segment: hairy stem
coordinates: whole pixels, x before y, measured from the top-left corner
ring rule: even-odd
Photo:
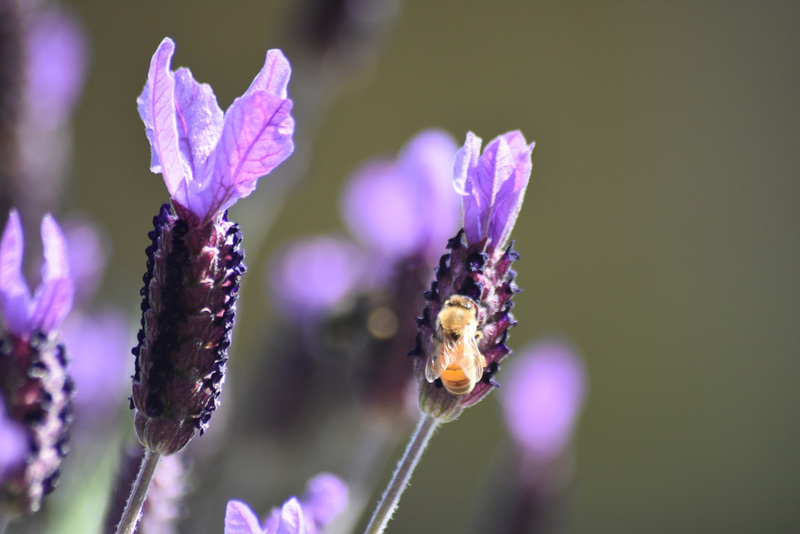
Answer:
[[[415,467],[418,463],[429,440],[440,423],[434,418],[424,413],[390,481],[367,527],[365,534],[379,534],[383,532],[397,507],[401,496],[406,487]]]
[[[131,493],[126,504],[122,517],[117,527],[116,534],[132,534],[135,530],[137,524],[140,517],[142,508],[161,456],[159,453],[154,452],[146,448],[140,469],[136,479],[132,487]]]

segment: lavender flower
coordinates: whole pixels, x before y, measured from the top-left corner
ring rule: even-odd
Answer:
[[[77,19],[63,9],[50,9],[36,14],[29,23],[25,38],[25,56],[27,87],[25,92],[27,111],[32,115],[30,119],[42,130],[55,129],[67,121],[81,93],[87,65],[87,48],[83,30]]]
[[[92,300],[103,279],[111,250],[110,239],[107,233],[95,223],[80,215],[71,217],[63,222],[63,232],[68,245],[70,274],[75,286],[75,307],[87,306]]]
[[[144,278],[142,328],[137,346],[132,399],[137,434],[144,445],[159,454],[171,454],[183,448],[197,431],[204,432],[216,406],[224,378],[240,278],[245,269],[238,226],[227,220],[226,209],[253,191],[259,177],[269,173],[292,153],[294,120],[290,114],[292,102],[286,97],[291,68],[280,50],[268,51],[265,64],[246,92],[223,114],[209,85],[196,83],[188,69],[169,70],[175,44],[168,38],[162,41],[151,61],[147,84],[137,102],[151,147],[151,171],[162,174],[171,197],[173,212],[167,204],[154,219],[151,246],[147,249],[148,271]]]
[[[72,136],[68,125],[82,91],[88,62],[88,45],[82,26],[69,10],[61,7],[44,8],[43,3],[36,3],[35,7],[26,10],[24,40],[24,80],[19,122],[16,133],[18,142],[16,159],[19,171],[10,187],[16,204],[29,220],[39,217],[43,212],[54,209],[61,204],[72,157]]]
[[[312,534],[310,528],[303,514],[301,505],[296,497],[292,497],[283,505],[276,515],[270,516],[270,525],[262,527],[253,511],[243,502],[234,500],[229,501],[226,510],[224,534]]]
[[[76,425],[83,428],[92,427],[96,429],[99,423],[107,423],[117,416],[126,386],[130,383],[130,368],[129,353],[132,334],[129,319],[115,309],[105,309],[94,313],[82,313],[76,310],[65,321],[62,328],[62,337],[65,343],[70,349],[71,360],[70,373],[76,384],[77,392],[73,400]]]
[[[292,497],[283,504],[281,508],[275,508],[262,525],[255,514],[245,503],[235,500],[229,501],[226,511],[224,534],[316,534],[323,531],[329,523],[347,507],[348,491],[346,484],[336,476],[323,472],[309,480],[303,500]]]
[[[515,363],[506,388],[503,389],[501,399],[509,432],[520,450],[529,461],[540,464],[553,458],[562,452],[570,441],[584,398],[586,386],[583,365],[574,350],[564,343],[552,341],[535,345],[525,350]]]
[[[272,291],[275,296],[275,304],[278,310],[291,317],[304,320],[315,319],[331,311],[346,299],[358,285],[363,284],[366,274],[364,253],[353,243],[344,239],[335,237],[320,237],[292,243],[277,254],[277,259],[271,267],[270,272]]]
[[[516,324],[511,312],[511,297],[519,290],[513,282],[516,273],[509,268],[518,255],[507,242],[516,220],[530,175],[532,144],[528,145],[520,131],[513,131],[495,138],[480,155],[481,139],[470,133],[457,155],[454,168],[454,187],[462,197],[463,215],[463,230],[447,243],[451,252],[442,257],[431,289],[425,295],[428,304],[422,317],[418,320],[419,332],[415,349],[410,353],[416,357],[415,369],[420,385],[420,406],[424,412],[442,421],[456,418],[462,409],[479,401],[496,385],[492,378],[498,369],[498,364],[510,351],[505,344],[508,328]]]
[[[354,234],[380,257],[380,262],[391,262],[413,256],[436,258],[441,255],[446,238],[456,229],[459,207],[459,198],[453,191],[449,181],[456,152],[456,144],[450,135],[442,131],[431,129],[419,133],[403,147],[396,159],[377,158],[361,166],[350,179],[342,195],[341,208],[342,216]]]
[[[10,517],[38,511],[44,495],[52,491],[58,478],[60,462],[67,452],[68,429],[71,422],[70,401],[75,387],[66,372],[67,360],[64,347],[57,343],[57,330],[72,305],[73,286],[69,273],[66,243],[57,224],[49,214],[42,219],[42,239],[45,259],[42,271],[42,281],[32,296],[22,274],[23,236],[19,215],[12,209],[0,245],[0,313],[6,328],[6,336],[0,343],[0,389],[9,417],[23,425],[27,434],[28,454],[23,465],[8,473],[0,489],[0,500],[6,507],[6,512]]]

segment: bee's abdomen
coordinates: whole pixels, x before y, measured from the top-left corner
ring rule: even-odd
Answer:
[[[461,367],[453,367],[451,366],[444,370],[441,377],[442,383],[449,393],[456,395],[464,395],[472,391],[475,384],[465,373]]]

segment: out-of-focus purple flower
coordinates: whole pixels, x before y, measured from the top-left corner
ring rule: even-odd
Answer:
[[[257,517],[247,504],[236,500],[229,501],[226,511],[224,534],[318,534],[347,506],[348,492],[346,484],[333,474],[322,473],[310,479],[302,501],[293,496],[285,502],[281,508],[274,508],[261,526]]]
[[[0,394],[0,445],[0,485],[1,487],[7,473],[13,471],[22,463],[30,447],[27,434],[23,426],[12,419],[7,417],[2,394]]]
[[[346,509],[348,502],[348,487],[341,478],[329,473],[320,473],[309,480],[301,503],[306,516],[312,520],[321,529]]]
[[[464,146],[458,151],[454,171],[454,182],[456,190],[463,197],[464,229],[468,243],[475,244],[485,240],[496,249],[504,248],[516,220],[531,173],[531,153],[535,143],[528,144],[520,131],[511,131],[496,138],[487,145],[484,151],[480,154],[482,140],[471,132],[467,134]]]
[[[0,487],[0,501],[4,508],[3,513],[11,517],[24,515],[38,510],[45,495],[52,491],[58,478],[60,462],[67,452],[71,419],[70,401],[75,387],[66,370],[68,361],[63,346],[57,343],[57,330],[72,305],[73,284],[69,275],[68,255],[64,238],[54,219],[48,214],[42,219],[42,241],[44,253],[41,282],[32,297],[22,273],[23,237],[19,214],[12,210],[0,243],[0,313],[6,326],[7,336],[0,337],[0,393],[3,397],[10,417],[24,425],[31,446],[24,463],[12,472],[7,473],[5,482]]]
[[[291,115],[292,101],[287,98],[287,88],[291,72],[290,65],[281,51],[276,49],[268,51],[264,66],[244,95],[236,99],[223,115],[210,85],[197,83],[188,69],[169,70],[175,46],[171,39],[164,38],[151,61],[147,84],[137,101],[140,115],[146,127],[146,133],[151,145],[151,172],[162,174],[173,202],[191,212],[201,221],[210,219],[253,191],[259,178],[269,173],[293,152],[294,119]]]
[[[284,503],[280,509],[275,508],[264,523],[263,529],[264,534],[316,534],[316,528],[313,523],[305,514],[301,504],[296,497],[292,497]]]
[[[354,173],[343,194],[341,204],[342,215],[354,234],[365,244],[385,257],[393,258],[421,255],[425,257],[436,257],[442,253],[443,245],[456,228],[458,221],[459,198],[452,190],[452,170],[457,147],[454,140],[446,132],[431,129],[419,133],[403,147],[396,159],[379,158],[366,163]]]
[[[67,120],[82,90],[87,62],[87,46],[83,29],[75,17],[63,10],[51,9],[34,15],[27,30],[25,43],[27,86],[25,93],[27,104],[27,109],[38,128],[45,130],[57,128]]]
[[[501,392],[501,398],[508,428],[515,441],[526,456],[534,460],[545,461],[559,454],[567,445],[572,435],[585,396],[586,382],[583,365],[575,350],[561,342],[551,341],[540,343],[522,351],[508,376],[506,387]]]
[[[240,501],[229,501],[226,511],[224,534],[314,534],[316,531],[313,526],[308,524],[300,504],[296,497],[292,497],[279,509],[274,510],[263,527],[259,524],[258,519],[248,505]]]
[[[69,347],[71,357],[70,372],[78,389],[73,399],[76,424],[81,425],[91,424],[98,421],[104,421],[116,414],[121,402],[125,397],[124,392],[129,385],[131,371],[130,352],[132,333],[127,317],[115,310],[103,310],[102,312],[89,314],[73,313],[65,321],[61,330],[63,342]]]
[[[48,213],[42,220],[41,231],[44,254],[44,263],[42,269],[42,280],[32,297],[22,272],[22,265],[24,241],[20,218],[16,210],[11,211],[0,245],[0,312],[5,323],[8,333],[24,340],[30,339],[31,334],[36,330],[48,333],[57,329],[71,308],[74,290],[72,280],[69,274],[68,254],[65,240],[55,220]]]
[[[83,218],[74,218],[64,221],[63,232],[67,243],[69,256],[69,271],[74,282],[76,306],[88,303],[91,299],[102,280],[107,263],[110,251],[109,239],[106,233],[96,225]]]
[[[317,317],[332,310],[344,300],[356,285],[365,284],[365,253],[353,243],[341,238],[325,236],[296,242],[280,251],[276,256],[278,258],[270,268],[270,279],[273,293],[276,298],[276,307],[283,313],[296,318]]]

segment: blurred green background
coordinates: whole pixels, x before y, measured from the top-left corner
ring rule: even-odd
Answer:
[[[798,2],[667,2],[471,1],[402,2],[371,59],[334,83],[293,78],[289,96],[318,92],[316,110],[296,109],[299,128],[307,133],[293,170],[304,175],[281,205],[282,189],[265,186],[233,209],[230,216],[242,223],[249,268],[236,336],[244,340],[272,317],[262,291],[264,267],[272,250],[296,237],[344,227],[338,213],[338,190],[353,168],[370,156],[395,152],[416,132],[431,125],[447,129],[461,142],[468,129],[487,140],[514,128],[535,141],[532,181],[514,235],[522,260],[516,263],[522,293],[514,310],[520,323],[510,336],[512,350],[553,332],[571,339],[585,356],[591,386],[575,444],[576,482],[565,531],[577,533],[800,532],[800,246],[800,25]],[[178,43],[173,66],[190,66],[197,80],[212,84],[223,109],[248,86],[269,47],[283,48],[291,61],[304,56],[303,36],[291,20],[301,4],[290,2],[110,2],[68,1],[85,24],[92,44],[91,71],[75,121],[74,183],[66,205],[89,213],[110,231],[115,245],[104,292],[125,308],[136,311],[152,217],[167,197],[161,178],[148,171],[149,149],[134,102],[146,80],[149,59],[164,35]],[[388,532],[456,532],[464,530],[493,456],[506,438],[494,395],[439,431],[423,460]],[[214,503],[217,522],[207,532],[221,532],[224,500]],[[224,448],[235,457],[239,443],[231,440]],[[233,352],[231,389],[239,361]]]

